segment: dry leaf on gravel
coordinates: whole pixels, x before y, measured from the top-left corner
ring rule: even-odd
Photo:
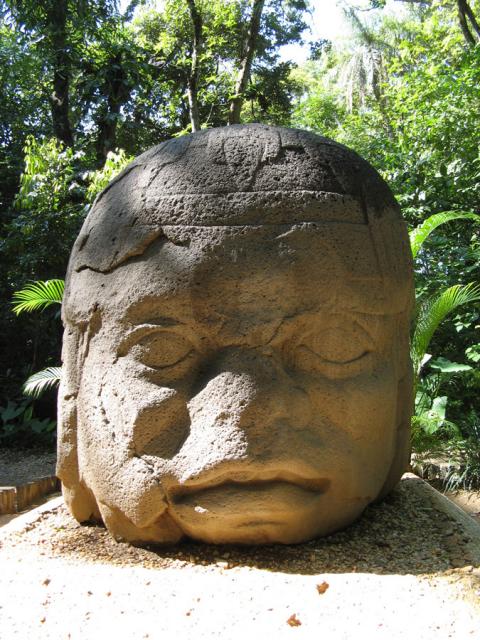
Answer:
[[[299,626],[302,624],[300,620],[297,617],[295,613],[294,613],[288,618],[287,623],[288,624],[293,627]]]
[[[320,595],[324,594],[328,589],[330,584],[325,581],[324,581],[321,583],[316,585],[317,590]]]

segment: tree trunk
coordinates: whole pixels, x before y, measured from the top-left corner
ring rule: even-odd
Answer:
[[[229,118],[229,125],[240,123],[240,118],[241,110],[244,98],[244,93],[250,78],[251,72],[251,68],[260,26],[260,22],[265,0],[253,0],[252,12],[246,38],[240,63],[240,68],[235,87],[235,94],[230,103]]]
[[[193,26],[193,41],[190,73],[188,77],[187,90],[188,95],[189,111],[192,132],[200,130],[200,119],[198,105],[198,90],[199,68],[199,60],[202,44],[202,18],[195,4],[195,0],[187,0],[188,5]]]
[[[67,45],[66,27],[67,23],[67,0],[57,0],[52,2],[48,14],[49,26],[53,51],[53,91],[50,97],[53,131],[56,138],[69,147],[73,147],[73,136],[69,116],[69,92],[70,70],[70,60]]]
[[[108,153],[116,148],[117,140],[116,134],[119,117],[122,105],[130,98],[131,88],[126,81],[127,77],[124,71],[123,66],[122,53],[118,53],[109,60],[106,76],[108,78],[103,87],[103,92],[106,102],[106,106],[101,117],[97,121],[98,130],[97,145],[97,161],[100,169],[105,163]]]
[[[470,6],[469,5],[467,0],[457,0],[457,5],[459,22],[465,41],[470,45],[475,45],[477,40],[480,42],[480,26],[476,19]],[[472,28],[477,38],[472,34],[471,28]],[[471,23],[469,27],[468,21]]]
[[[116,138],[117,122],[120,111],[120,105],[109,99],[107,113],[98,123],[97,152],[97,162],[100,169],[104,166],[108,153],[116,148]]]
[[[469,18],[471,26],[476,34],[478,40],[480,41],[480,25],[477,20],[467,0],[461,0],[461,1],[465,8],[465,15]]]

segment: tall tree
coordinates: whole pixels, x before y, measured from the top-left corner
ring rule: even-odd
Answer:
[[[261,17],[265,0],[253,0],[250,19],[248,23],[248,27],[246,37],[243,45],[240,62],[240,67],[235,85],[235,93],[230,103],[229,114],[229,124],[238,124],[240,121],[241,110],[244,99],[244,94],[251,75],[252,64],[257,44],[259,33]]]
[[[191,65],[188,77],[188,93],[189,109],[192,131],[194,132],[200,129],[200,118],[198,104],[198,97],[199,67],[203,36],[202,32],[203,26],[202,21],[202,17],[195,3],[195,0],[187,0],[188,6],[193,28],[193,34],[191,56]]]
[[[68,0],[47,0],[42,3],[18,0],[4,0],[4,11],[10,14],[20,29],[22,24],[34,37],[41,37],[44,41],[40,49],[50,65],[51,69],[51,86],[49,100],[51,109],[52,125],[53,132],[57,139],[69,147],[73,147],[73,135],[69,110],[69,86],[71,75],[71,55],[68,34],[68,24],[71,18]]]
[[[306,26],[303,17],[308,6],[306,0],[166,0],[161,10],[145,9],[135,21],[140,45],[152,52],[155,64],[164,78],[158,81],[169,94],[170,114],[175,113],[181,127],[190,130],[197,130],[203,126],[215,126],[239,122],[242,118],[242,111],[247,101],[258,118],[274,120],[277,116],[277,108],[281,103],[282,123],[289,112],[288,100],[290,85],[286,63],[280,62],[278,50],[283,45],[300,41]],[[245,113],[245,119],[252,115]]]
[[[45,4],[46,24],[50,37],[52,50],[53,74],[52,84],[53,88],[50,98],[53,130],[55,137],[69,147],[73,147],[74,141],[69,112],[69,86],[71,74],[71,62],[68,47],[67,29],[68,9],[67,0],[55,0]]]
[[[132,30],[120,20],[108,20],[98,30],[96,40],[85,47],[83,58],[80,64],[80,73],[76,83],[76,87],[82,111],[82,120],[89,118],[95,123],[95,154],[97,166],[102,167],[110,151],[116,150],[119,127],[123,118],[123,111],[128,108],[132,100],[132,93],[145,83],[145,70],[156,72],[147,65],[147,54],[136,43]]]
[[[48,99],[50,104],[53,135],[69,148],[73,146],[76,123],[72,122],[71,87],[73,77],[78,71],[79,63],[82,57],[85,40],[94,39],[99,27],[105,19],[117,14],[117,0],[45,0],[39,3],[34,0],[0,0],[0,10],[10,18],[16,30],[26,32],[32,41],[37,43],[38,54],[44,57],[45,67],[50,83]]]

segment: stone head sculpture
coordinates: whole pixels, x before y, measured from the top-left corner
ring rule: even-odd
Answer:
[[[372,167],[349,149],[311,133],[261,125],[245,125],[204,131],[163,143],[137,158],[98,197],[74,246],[68,271],[64,306],[64,376],[60,392],[58,471],[67,503],[77,520],[101,519],[115,537],[132,541],[175,542],[185,535],[211,543],[295,543],[329,533],[349,524],[373,501],[386,494],[398,481],[408,461],[411,402],[411,366],[409,358],[409,326],[413,289],[411,258],[405,225],[390,190]]]

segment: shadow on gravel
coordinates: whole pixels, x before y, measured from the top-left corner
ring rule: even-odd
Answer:
[[[88,561],[151,568],[179,567],[188,564],[210,566],[215,570],[227,570],[234,567],[248,567],[277,572],[310,575],[325,573],[424,574],[438,573],[475,564],[475,559],[470,557],[468,546],[470,539],[460,523],[438,510],[419,479],[408,477],[381,503],[370,506],[356,523],[341,532],[303,544],[242,547],[227,545],[210,545],[189,541],[170,547],[152,545],[141,547],[115,542],[104,528],[97,526],[81,526],[72,519],[65,507],[45,513],[16,538],[18,544],[34,545],[42,555],[81,559]]]

